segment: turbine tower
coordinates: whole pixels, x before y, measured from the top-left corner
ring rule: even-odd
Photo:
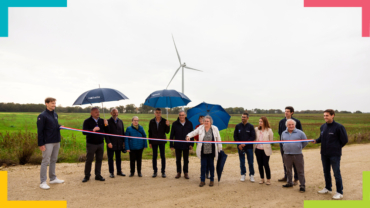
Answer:
[[[176,51],[180,65],[178,69],[176,71],[168,85],[166,89],[167,89],[170,84],[175,76],[176,76],[177,72],[182,68],[182,92],[184,95],[184,68],[188,69],[203,72],[200,70],[196,69],[186,66],[186,63],[181,64],[181,59],[178,52],[173,36],[172,34],[172,37]]]

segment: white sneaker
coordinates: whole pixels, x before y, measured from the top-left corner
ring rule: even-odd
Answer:
[[[328,190],[329,189],[324,188],[323,190],[317,192],[320,194],[324,194],[331,193],[333,192]]]
[[[246,175],[241,175],[241,177],[240,181],[244,182],[245,180]]]
[[[339,200],[343,198],[343,195],[339,193],[336,193],[332,198],[336,200]]]
[[[64,180],[61,180],[57,178],[53,179],[55,180],[48,182],[51,184],[59,184],[64,183]]]
[[[46,184],[48,183],[44,182],[40,184],[40,188],[46,190],[50,189],[50,187]]]
[[[250,177],[250,181],[253,182],[255,182],[254,175],[251,175]]]

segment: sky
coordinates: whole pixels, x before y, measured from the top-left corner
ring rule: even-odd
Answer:
[[[361,8],[303,8],[303,0],[287,0],[283,1],[269,0],[258,1],[246,0],[221,1],[173,0],[103,0],[68,0],[68,8],[9,8],[9,37],[0,39],[0,86],[2,90],[0,98],[0,102],[31,103],[43,103],[44,98],[49,96],[57,98],[57,105],[70,106],[83,92],[100,87],[118,89],[130,99],[103,104],[108,107],[134,103],[137,107],[144,102],[147,96],[154,91],[165,89],[179,65],[171,34],[173,35],[182,61],[190,67],[204,71],[200,72],[185,69],[185,93],[192,101],[187,106],[195,106],[203,101],[228,107],[235,107],[271,109],[283,109],[290,104],[297,110],[331,109],[370,112],[370,71],[370,38],[361,37]],[[179,72],[168,88],[181,91],[181,73]]]

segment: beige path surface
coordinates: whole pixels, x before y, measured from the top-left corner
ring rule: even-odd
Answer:
[[[297,186],[289,189],[283,189],[277,179],[283,176],[283,170],[280,152],[275,151],[269,160],[272,172],[272,185],[268,186],[264,184],[252,183],[248,181],[240,182],[239,160],[237,154],[229,155],[223,175],[219,186],[209,187],[207,179],[205,187],[198,187],[200,163],[199,159],[195,157],[190,157],[189,171],[190,179],[175,179],[176,170],[175,165],[175,159],[167,159],[167,178],[151,178],[152,168],[150,159],[143,161],[143,177],[117,177],[113,179],[109,178],[107,161],[103,162],[102,174],[106,179],[105,183],[92,180],[83,184],[81,181],[83,177],[84,163],[75,164],[57,164],[57,177],[66,180],[65,184],[51,185],[51,190],[42,190],[38,187],[39,183],[39,166],[18,166],[6,168],[8,172],[8,200],[67,200],[68,208],[79,207],[164,207],[288,207],[303,207],[303,200],[330,200],[332,195],[320,195],[316,192],[324,187],[324,180],[320,158],[319,149],[304,150],[306,181],[306,193],[299,193]],[[344,199],[349,200],[362,200],[362,171],[370,171],[370,144],[363,145],[352,145],[344,147],[341,165],[342,176],[344,183]],[[123,161],[123,173],[129,174],[129,161]],[[256,182],[260,179],[255,160]]]

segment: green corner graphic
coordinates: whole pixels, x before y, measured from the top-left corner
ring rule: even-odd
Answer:
[[[67,7],[67,0],[0,0],[0,37],[8,37],[8,8],[11,7]]]
[[[359,201],[343,200],[337,200],[339,201],[331,200],[308,200],[304,201],[304,208],[329,208],[333,207],[338,208],[370,208],[370,171],[367,171],[363,172],[363,199],[362,201],[358,200]]]

